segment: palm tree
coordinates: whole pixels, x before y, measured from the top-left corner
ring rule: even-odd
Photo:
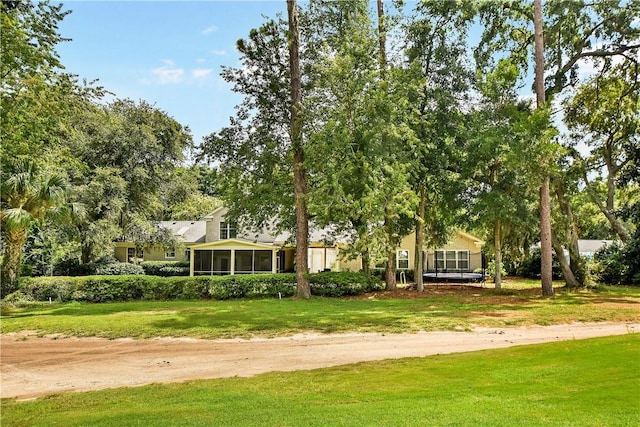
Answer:
[[[3,296],[17,289],[20,272],[22,254],[30,225],[35,221],[43,219],[47,213],[53,211],[62,205],[65,195],[65,181],[59,176],[42,173],[33,161],[20,161],[15,165],[14,172],[0,185],[0,216],[4,246],[4,254],[2,263],[0,292]]]

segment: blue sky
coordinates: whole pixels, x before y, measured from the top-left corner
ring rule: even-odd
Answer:
[[[239,66],[235,44],[238,39],[247,37],[251,28],[255,28],[265,21],[262,15],[273,17],[280,11],[286,19],[286,0],[183,1],[63,1],[64,9],[72,11],[60,25],[60,35],[73,40],[61,44],[57,49],[66,70],[88,80],[99,79],[99,84],[119,98],[143,99],[166,112],[180,123],[191,128],[195,143],[199,143],[204,136],[228,124],[229,116],[234,115],[234,107],[242,99],[231,91],[232,86],[220,77],[221,66]]]

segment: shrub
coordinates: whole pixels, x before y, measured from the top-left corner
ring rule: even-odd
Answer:
[[[189,276],[190,272],[190,265],[189,261],[145,261],[140,264],[142,267],[146,275],[150,275],[166,277],[179,276]]]
[[[118,301],[141,300],[206,299],[211,298],[219,300],[248,297],[289,297],[295,294],[296,282],[295,273],[265,274],[185,277],[166,277],[142,275],[99,275],[77,277],[65,276],[23,278],[20,284],[19,295],[15,295],[14,299],[24,301],[32,300],[43,301],[53,300],[63,302],[75,300],[79,301],[97,303]],[[370,291],[382,289],[382,284],[379,279],[359,273],[345,272],[326,272],[309,275],[312,294],[317,296],[336,297],[359,294]]]
[[[129,263],[117,262],[112,263],[104,264],[97,264],[94,270],[93,274],[98,275],[145,275],[144,269],[140,265]]]
[[[539,248],[535,248],[531,253],[518,267],[516,271],[518,276],[526,278],[539,278],[541,271],[541,253]],[[553,257],[552,274],[553,279],[556,280],[562,278],[560,266],[554,253]]]
[[[487,268],[485,274],[490,277],[495,278],[496,273],[495,264],[495,260],[493,260],[488,263]],[[507,271],[502,263],[501,268],[501,277],[503,277],[507,276]],[[538,270],[538,274],[540,273]]]
[[[594,255],[594,261],[592,267],[592,273],[594,281],[612,285],[619,285],[625,283],[626,267],[623,261],[623,251],[620,245],[616,244],[612,244],[599,249]]]
[[[321,272],[323,273],[310,274],[309,277],[312,295],[331,297],[338,297],[352,295],[356,295],[375,290],[379,290],[383,288],[382,282],[379,278],[372,276],[368,276],[361,273],[349,272]]]
[[[81,276],[93,274],[95,268],[95,264],[81,264],[79,259],[75,258],[69,258],[71,259],[66,259],[58,263],[54,266],[53,274],[56,276]]]
[[[55,276],[53,277],[31,277],[21,279],[19,288],[19,292],[21,292],[37,301],[47,301],[49,299],[62,302],[71,300],[74,291],[75,285],[70,277],[63,277]]]

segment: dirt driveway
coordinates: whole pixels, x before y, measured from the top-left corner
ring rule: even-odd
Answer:
[[[479,328],[471,332],[434,332],[411,334],[356,334],[322,335],[313,334],[279,338],[239,340],[153,339],[148,340],[83,338],[41,338],[29,333],[0,335],[0,397],[26,399],[68,391],[83,391],[158,383],[237,376],[248,376],[271,371],[286,371],[321,368],[358,362],[461,352],[529,344],[640,332],[640,324],[596,323],[575,323],[577,324],[512,328]]]

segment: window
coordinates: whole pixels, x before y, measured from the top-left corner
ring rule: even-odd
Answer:
[[[176,255],[175,248],[168,249],[170,250],[165,251],[165,258],[175,258]]]
[[[131,247],[127,249],[127,262],[135,262],[143,259],[144,257],[144,252],[143,248],[139,248]]]
[[[463,250],[437,250],[435,253],[435,260],[434,262],[437,270],[454,271],[469,271],[469,251]]]
[[[469,270],[469,252],[467,251],[458,251],[458,269],[461,270]]]
[[[397,253],[397,268],[400,269],[409,269],[409,251],[407,250],[398,250]]]
[[[185,258],[186,260],[190,260],[190,252],[191,254],[190,248],[186,248],[185,251]]]
[[[237,237],[236,229],[234,224],[225,222],[220,222],[220,240],[235,238]]]

